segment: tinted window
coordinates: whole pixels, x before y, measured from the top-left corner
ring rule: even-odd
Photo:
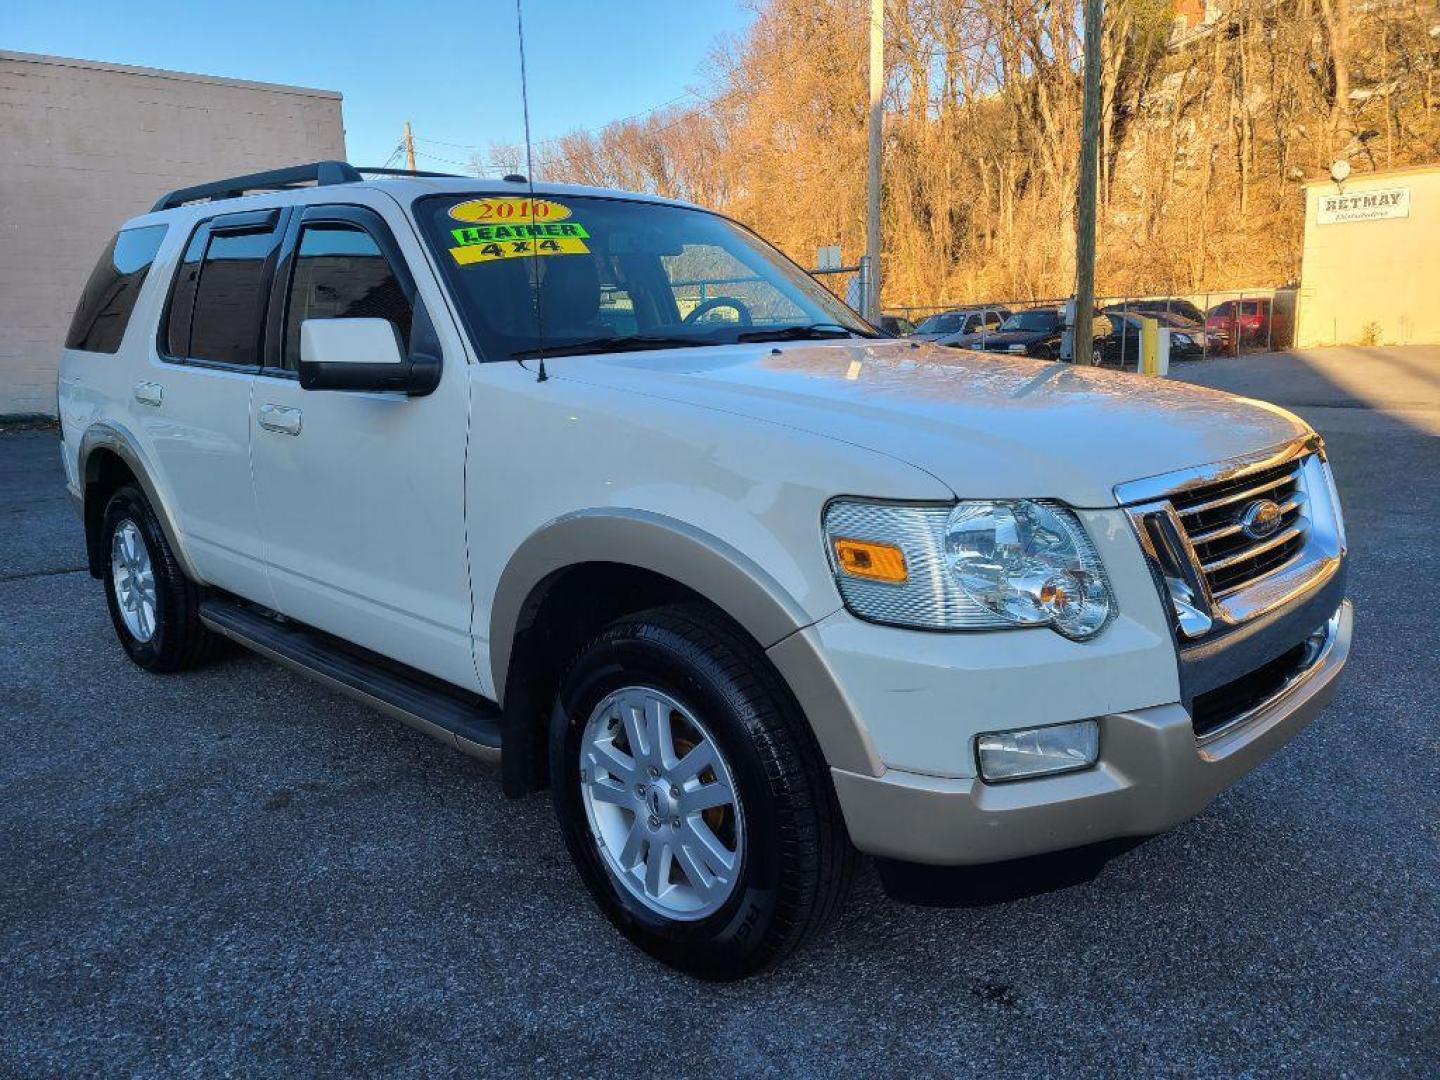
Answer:
[[[194,358],[246,366],[259,365],[260,319],[263,307],[262,289],[265,259],[272,245],[272,232],[212,233],[196,285],[188,354],[180,353]]]
[[[202,228],[193,235],[188,245],[170,297],[165,319],[166,354],[173,357],[185,357],[189,352],[190,322],[200,265],[209,234]]]
[[[1007,331],[1044,332],[1053,332],[1061,326],[1060,312],[1052,310],[1030,310],[1015,313],[1005,320],[1000,329]]]
[[[396,326],[401,342],[409,342],[412,317],[411,305],[378,244],[368,233],[355,226],[328,223],[305,226],[297,249],[287,308],[283,366],[295,371],[299,365],[300,324],[307,319],[352,318],[384,318]]]
[[[109,353],[117,352],[144,280],[167,230],[164,224],[120,231],[112,240],[100,257],[85,286],[66,338],[66,348]]]
[[[965,331],[966,316],[962,313],[948,312],[933,315],[924,320],[917,328],[916,332],[928,334],[947,334]]]

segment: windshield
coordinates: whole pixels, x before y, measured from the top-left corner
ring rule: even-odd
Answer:
[[[948,312],[930,316],[921,322],[916,328],[916,333],[931,334],[948,334],[958,332],[963,329],[966,316],[963,312]]]
[[[1045,332],[1055,330],[1059,324],[1059,312],[1051,310],[1031,310],[1014,313],[1000,326],[1000,331],[1018,331]]]
[[[476,346],[485,360],[522,359],[535,356],[726,344],[739,341],[876,336],[876,331],[789,260],[742,227],[709,212],[641,201],[589,196],[537,196],[532,209],[529,197],[457,195],[425,197],[416,203],[416,216],[445,273]]]

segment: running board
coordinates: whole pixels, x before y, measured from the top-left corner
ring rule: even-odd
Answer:
[[[233,599],[213,597],[201,602],[199,613],[201,621],[212,630],[299,673],[308,676],[471,756],[493,762],[500,760],[501,714],[497,706],[476,695],[450,688],[431,677],[378,657],[367,661],[367,651],[343,645],[325,633],[262,612]]]

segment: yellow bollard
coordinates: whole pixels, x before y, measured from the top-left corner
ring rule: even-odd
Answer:
[[[1140,373],[1153,376],[1159,374],[1158,353],[1158,319],[1141,317],[1140,321],[1141,325],[1141,355],[1139,369]]]

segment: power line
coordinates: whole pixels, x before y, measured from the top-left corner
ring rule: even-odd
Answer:
[[[463,162],[433,154],[422,150],[415,150],[416,156],[459,168],[468,169],[474,167],[475,162]]]

